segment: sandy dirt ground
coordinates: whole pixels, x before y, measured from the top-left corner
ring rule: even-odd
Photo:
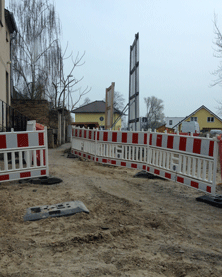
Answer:
[[[54,185],[42,185],[26,183],[1,183],[0,188],[0,276],[35,276],[121,276],[180,277],[197,276],[206,277],[222,277],[222,210],[200,202],[196,202],[196,197],[203,195],[203,193],[166,180],[134,178],[136,170],[101,165],[88,161],[67,158],[63,150],[69,146],[67,144],[57,149],[49,150],[49,158],[50,174],[63,179],[62,183]],[[40,205],[48,205],[80,199],[89,210],[89,214],[81,213],[67,217],[51,218],[30,222],[24,222],[23,218],[27,208]]]

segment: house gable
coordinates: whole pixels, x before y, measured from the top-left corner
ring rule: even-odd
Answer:
[[[199,109],[184,121],[192,121],[197,118],[197,121],[200,127],[200,130],[215,129],[222,129],[222,120],[208,109],[205,107],[201,107],[203,108]]]
[[[190,121],[197,121],[200,127],[200,131],[201,130],[222,129],[222,119],[215,114],[206,107],[203,104],[201,107],[196,110],[188,116],[187,116],[181,121],[176,125],[173,127],[178,127],[179,132],[181,129],[182,122],[185,121],[189,122]]]

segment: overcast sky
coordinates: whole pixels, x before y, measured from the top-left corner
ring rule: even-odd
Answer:
[[[61,21],[63,33],[62,38],[63,48],[69,42],[68,52],[73,51],[74,55],[86,51],[84,59],[85,63],[82,67],[77,68],[73,75],[79,78],[84,75],[84,79],[81,83],[83,90],[87,85],[93,88],[87,96],[92,100],[103,100],[105,96],[105,89],[115,82],[115,90],[123,94],[126,103],[128,102],[129,82],[129,50],[136,33],[139,32],[140,54],[140,74],[139,78],[140,88],[140,116],[145,116],[146,110],[143,97],[156,96],[164,101],[164,112],[166,116],[187,116],[202,105],[217,113],[217,100],[222,100],[222,86],[210,87],[215,78],[211,73],[216,69],[220,60],[214,57],[214,28],[213,23],[214,13],[218,15],[218,23],[222,31],[222,0],[216,0],[97,0],[54,0],[56,9]],[[66,63],[67,73],[71,64]]]

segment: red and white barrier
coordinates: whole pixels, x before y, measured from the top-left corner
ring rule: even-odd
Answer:
[[[92,130],[82,128],[74,127],[72,141],[72,153],[91,160],[97,162],[119,166],[144,170],[153,174],[158,175],[166,179],[169,179],[184,185],[215,195],[216,191],[216,177],[218,150],[218,140],[216,139],[195,137],[191,136],[182,136],[177,134],[173,134],[150,132],[131,132]]]
[[[18,180],[26,178],[38,177],[43,176],[48,176],[48,157],[47,134],[47,129],[39,131],[15,132],[0,133],[0,182],[7,181]]]

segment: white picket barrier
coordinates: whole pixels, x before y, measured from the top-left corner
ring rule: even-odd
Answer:
[[[48,161],[48,156],[47,133],[47,129],[45,126],[45,129],[40,131],[12,132],[0,133],[0,182],[10,181],[43,176],[49,176]]]
[[[72,134],[72,153],[85,158],[101,163],[143,170],[159,176],[205,192],[214,195],[216,194],[216,177],[218,153],[218,143],[217,139],[195,137],[176,134],[172,134],[151,132],[132,132],[93,130],[75,127],[74,126]]]

